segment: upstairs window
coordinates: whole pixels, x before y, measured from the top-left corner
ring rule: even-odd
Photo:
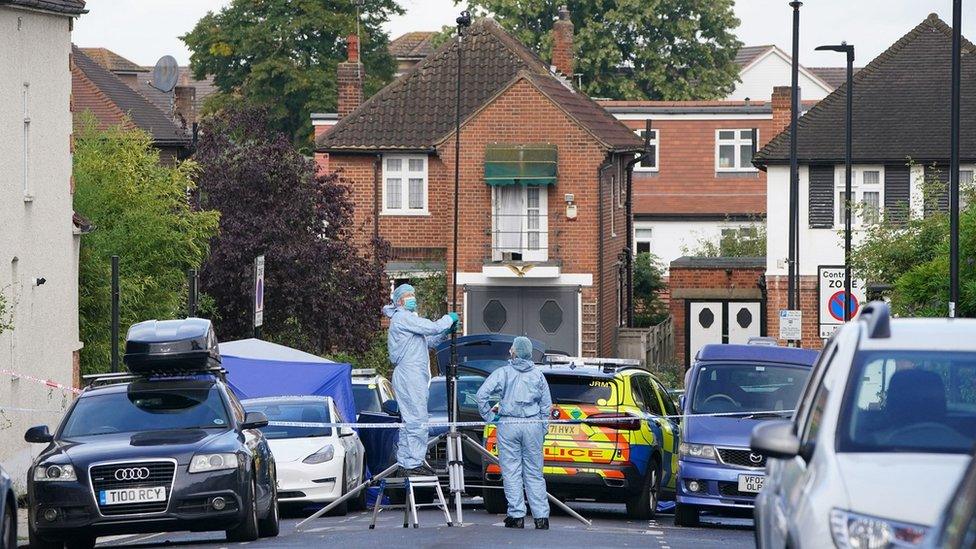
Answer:
[[[383,204],[382,213],[386,215],[428,215],[428,185],[427,156],[383,155]]]
[[[859,226],[863,224],[873,224],[880,220],[882,201],[882,170],[875,168],[855,169],[852,174],[852,197],[847,197],[844,188],[844,176],[842,171],[835,179],[837,201],[835,227],[844,228],[847,208],[853,204],[857,204],[852,214],[852,226]]]
[[[753,172],[757,169],[752,165],[753,150],[752,129],[721,129],[716,131],[715,164],[717,172]],[[759,137],[757,129],[756,141]]]
[[[652,128],[648,145],[648,155],[639,163],[634,166],[634,171],[655,172],[659,171],[659,130]],[[647,133],[644,128],[635,132],[640,138],[643,143],[645,141]]]
[[[644,253],[650,253],[651,251],[652,228],[645,228],[635,227],[635,251],[637,254]]]

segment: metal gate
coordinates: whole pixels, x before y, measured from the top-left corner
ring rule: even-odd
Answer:
[[[766,335],[765,307],[763,301],[751,300],[686,300],[685,348],[686,366],[690,364],[701,347],[707,344],[734,343],[747,343],[750,337]]]
[[[469,286],[465,289],[467,309],[466,334],[487,333],[501,333],[523,335],[543,341],[547,349],[573,355],[579,354],[579,291],[577,287],[545,287]]]

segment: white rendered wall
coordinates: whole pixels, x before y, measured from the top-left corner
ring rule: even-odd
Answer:
[[[747,98],[758,101],[768,101],[771,95],[773,87],[780,86],[789,86],[791,82],[791,66],[789,62],[777,53],[773,52],[765,56],[740,74],[741,82],[737,83],[736,88],[726,99],[733,100],[743,100]],[[800,95],[802,100],[820,100],[827,96],[832,90],[801,72],[799,76]]]

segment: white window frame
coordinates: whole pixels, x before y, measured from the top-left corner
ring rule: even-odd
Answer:
[[[548,186],[543,185],[535,186],[517,185],[521,190],[523,197],[522,203],[524,207],[521,213],[521,233],[526,235],[530,232],[537,232],[539,236],[538,250],[522,249],[522,262],[535,262],[548,261]],[[497,227],[495,214],[498,210],[498,203],[497,194],[500,188],[492,186],[492,261],[504,261],[503,252],[497,241]],[[528,226],[528,190],[531,188],[539,189],[539,228],[530,230]]]
[[[653,246],[654,230],[652,226],[634,224],[634,234],[633,236],[634,248],[632,252],[635,256],[638,254],[638,243],[645,242],[648,244],[649,252],[653,253]],[[644,231],[644,230],[652,232],[648,238],[638,238],[638,231]]]
[[[384,154],[382,158],[382,178],[381,182],[382,190],[382,202],[381,215],[392,216],[429,216],[429,197],[428,156],[421,155]],[[411,176],[421,175],[423,182],[423,208],[409,208],[409,182]],[[401,208],[389,208],[387,200],[387,180],[394,177],[400,178],[401,198]],[[421,160],[423,164],[422,172],[409,172],[409,160]],[[397,171],[388,171],[388,163],[390,159],[401,159],[401,169]]]
[[[656,128],[651,128],[652,136],[649,143],[654,146],[654,151],[655,167],[651,168],[646,167],[642,167],[640,163],[635,164],[632,171],[639,172],[660,172],[660,129]],[[645,128],[634,130],[643,143],[644,137]]]
[[[715,171],[723,173],[753,173],[759,170],[750,164],[747,166],[742,166],[741,149],[741,145],[752,145],[751,133],[753,128],[720,128],[715,130],[714,161]],[[732,145],[734,149],[734,166],[730,168],[720,166],[720,147],[723,145]],[[733,139],[720,139],[720,132],[727,132],[729,131],[735,132]],[[746,139],[741,138],[741,131],[750,132],[750,137]],[[760,130],[756,128],[756,138],[757,148],[760,141]]]
[[[863,204],[864,192],[878,192],[878,215],[880,220],[884,213],[884,182],[885,174],[883,165],[866,165],[852,167],[852,204],[857,205]],[[835,229],[844,229],[844,222],[842,198],[845,191],[845,183],[846,173],[843,165],[835,166],[835,186],[834,195],[835,199],[834,212]],[[868,185],[864,183],[864,172],[878,172],[878,183]],[[852,215],[852,228],[866,227],[861,215]]]

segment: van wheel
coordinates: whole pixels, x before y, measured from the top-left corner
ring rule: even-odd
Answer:
[[[659,497],[661,478],[660,467],[658,458],[654,456],[648,466],[647,473],[640,491],[626,501],[627,514],[629,518],[641,520],[648,520],[655,517]]]
[[[677,503],[675,509],[675,525],[683,527],[696,527],[700,525],[699,514],[699,510],[695,507]]]
[[[246,542],[258,540],[259,534],[258,518],[257,509],[256,482],[253,477],[250,486],[250,490],[241,501],[247,508],[246,515],[241,524],[234,528],[226,531],[226,537],[228,541],[235,542]]]
[[[487,487],[483,489],[482,494],[485,509],[488,513],[495,514],[502,514],[507,512],[507,501],[505,497],[504,492],[501,488],[501,485],[497,485],[486,483]]]

